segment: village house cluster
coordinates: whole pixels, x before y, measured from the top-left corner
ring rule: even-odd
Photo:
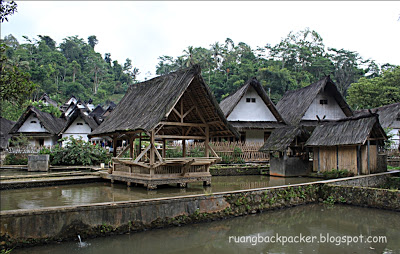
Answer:
[[[114,148],[113,168],[110,173],[115,179],[130,182],[142,183],[153,189],[162,182],[153,183],[144,181],[143,177],[160,180],[160,174],[186,176],[186,181],[174,182],[180,184],[200,180],[207,184],[210,180],[209,166],[218,161],[218,156],[209,142],[224,141],[261,142],[260,151],[270,154],[270,174],[280,176],[297,176],[310,174],[310,170],[318,172],[328,171],[334,169],[346,169],[355,174],[367,174],[386,170],[386,161],[383,152],[384,142],[388,137],[384,129],[388,128],[395,147],[399,147],[400,115],[400,103],[384,106],[377,109],[353,111],[346,102],[329,76],[301,89],[286,92],[276,106],[256,78],[252,78],[218,104],[201,75],[201,68],[197,65],[181,70],[131,86],[119,104],[110,104],[107,108],[95,107],[90,101],[86,103],[73,97],[59,108],[63,112],[61,117],[57,118],[30,105],[16,123],[4,123],[9,129],[8,133],[13,136],[23,134],[29,138],[32,146],[55,146],[59,139],[71,136],[95,143],[107,144],[115,144],[120,140],[125,140],[130,153],[130,159],[119,159]],[[187,140],[195,140],[204,142],[205,157],[200,158],[185,158]],[[182,158],[166,158],[166,143],[169,139],[182,141],[183,151]],[[141,145],[136,149],[133,144],[136,139],[149,141],[147,147]],[[39,99],[46,104],[58,105],[45,94]],[[156,142],[164,144],[160,152]],[[7,146],[6,142],[2,139],[2,147]]]

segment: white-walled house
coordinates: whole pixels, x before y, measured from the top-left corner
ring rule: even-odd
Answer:
[[[306,87],[299,89],[286,92],[282,98],[277,104],[276,107],[279,112],[287,123],[291,125],[297,125],[316,126],[319,120],[337,120],[353,116],[353,112],[329,76],[328,76]]]
[[[65,124],[65,120],[61,118],[58,118],[49,113],[43,112],[33,106],[29,106],[23,114],[11,129],[10,133],[13,137],[21,134],[27,137],[29,142],[31,146],[37,147],[44,146],[52,146],[56,145],[59,138],[59,133]]]
[[[368,110],[366,109],[355,111],[355,115],[369,114],[369,110],[370,111],[379,115],[379,121],[384,129],[389,129],[388,135],[393,142],[392,147],[394,149],[400,149],[400,103],[395,103],[393,104],[387,105],[380,107]]]
[[[81,139],[85,141],[89,141],[88,135],[96,128],[97,128],[99,124],[94,117],[88,115],[85,109],[80,108],[76,104],[72,112],[67,119],[66,123],[60,132],[61,138],[68,138],[71,136],[77,139]],[[102,140],[101,138],[97,138],[98,140]],[[94,141],[96,140],[89,140]]]
[[[275,128],[282,127],[286,125],[285,121],[279,113],[261,85],[256,78],[251,78],[235,92],[220,102],[220,107],[227,119],[229,123],[239,131],[241,135],[241,141],[250,142],[264,142]]]

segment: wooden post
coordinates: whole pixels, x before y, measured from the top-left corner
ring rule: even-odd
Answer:
[[[339,148],[340,147],[336,146],[336,150],[337,162],[336,160],[337,164],[337,170],[339,170]]]
[[[205,142],[205,157],[209,157],[209,128],[208,124],[205,128],[205,135],[206,133]]]
[[[153,129],[150,133],[150,166],[152,167],[154,165],[155,161],[155,153],[154,149],[155,145],[155,136],[154,131]]]
[[[130,135],[129,138],[130,155],[130,159],[131,157],[133,160],[134,156],[134,142],[135,140],[133,135]]]
[[[361,163],[361,147],[359,144],[357,147],[357,174],[360,175],[361,173],[362,164]]]
[[[318,165],[317,172],[320,173],[320,147],[318,147],[317,154]]]
[[[167,150],[166,143],[167,145],[166,139],[161,140],[163,141],[163,145],[162,156],[164,158],[166,158],[166,148]]]
[[[370,140],[367,140],[367,162],[368,174],[370,174]]]
[[[140,133],[139,136],[139,145],[138,154],[141,154],[142,150],[142,133]]]
[[[182,157],[186,157],[186,140],[182,139]]]
[[[111,137],[113,138],[113,142],[112,140],[113,146],[113,157],[116,157],[117,153],[117,147],[116,146],[117,140],[116,136]]]

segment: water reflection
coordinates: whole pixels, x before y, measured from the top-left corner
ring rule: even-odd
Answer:
[[[320,205],[308,205],[282,210],[277,210],[255,215],[208,223],[197,224],[180,227],[162,229],[124,235],[93,239],[83,239],[91,245],[81,250],[77,247],[76,242],[42,246],[26,249],[16,249],[12,253],[49,253],[53,254],[62,253],[130,253],[255,253],[374,253],[400,253],[400,213],[382,210],[357,207],[336,205],[330,208]],[[282,236],[294,236],[298,235],[313,236],[327,235],[328,233],[332,236],[357,236],[361,234],[365,236],[386,236],[387,243],[358,243],[344,244],[326,243],[288,243],[284,245],[280,243],[259,243],[255,245],[251,243],[229,243],[229,236],[272,236],[278,234]]]
[[[303,178],[299,177],[293,178],[286,178],[262,176],[254,176],[220,176],[212,178],[212,186],[207,187],[203,187],[202,182],[188,184],[188,188],[178,188],[175,186],[160,186],[157,190],[149,191],[140,186],[134,187],[128,187],[124,184],[112,184],[108,182],[68,185],[10,190],[4,190],[0,191],[1,199],[1,210],[27,209],[71,205],[77,205],[107,202],[125,201],[165,197],[198,194],[207,194],[227,191],[248,189],[293,184],[318,180],[314,178]]]

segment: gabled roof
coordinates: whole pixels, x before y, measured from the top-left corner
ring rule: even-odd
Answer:
[[[99,105],[98,105],[88,114],[93,117],[95,116],[99,117],[106,111]]]
[[[90,134],[93,135],[108,135],[116,133],[123,133],[141,130],[145,131],[149,131],[153,129],[163,120],[172,121],[174,116],[172,113],[175,106],[180,99],[187,112],[191,112],[185,117],[185,121],[193,123],[200,123],[200,119],[191,108],[197,108],[200,115],[210,123],[210,132],[215,136],[222,135],[221,133],[240,136],[233,127],[229,125],[217,102],[201,76],[201,71],[199,65],[194,65],[193,67],[176,71],[172,73],[154,78],[147,81],[132,85],[119,103],[99,127]],[[172,130],[164,130],[168,133],[174,132],[176,128]],[[190,133],[196,132],[196,128],[191,128]]]
[[[253,87],[258,94],[262,99],[267,106],[278,122],[285,123],[282,117],[271,100],[270,99],[265,91],[262,87],[258,80],[254,77],[250,79],[235,92],[220,102],[220,106],[222,111],[227,118],[231,114],[233,110],[246,93],[250,87]]]
[[[12,128],[10,132],[12,134],[17,134],[19,129],[31,114],[34,114],[39,120],[44,127],[50,134],[57,135],[63,127],[65,123],[65,119],[58,118],[51,114],[46,112],[43,112],[36,108],[32,106],[28,106],[26,110]]]
[[[79,108],[76,105],[74,109],[72,115],[71,113],[63,128],[61,129],[60,134],[65,132],[75,120],[79,117],[80,117],[88,124],[91,129],[92,130],[96,129],[99,125],[99,124],[93,117],[86,114],[84,110]]]
[[[4,149],[7,148],[8,144],[8,141],[11,136],[9,133],[9,132],[15,123],[14,121],[11,121],[0,116],[0,149]]]
[[[346,102],[329,76],[328,76],[306,87],[299,89],[286,92],[282,98],[277,104],[276,108],[287,122],[293,125],[298,125],[306,112],[316,97],[321,91],[325,91],[333,96],[346,116],[349,117],[353,115],[352,111],[349,106]]]
[[[259,150],[264,152],[271,151],[277,151],[282,152],[286,150],[298,137],[303,143],[310,137],[310,133],[304,128],[300,126],[285,126],[287,127],[278,128],[272,131],[271,135],[268,138],[264,144]]]
[[[306,146],[327,146],[350,145],[363,145],[370,136],[377,139],[387,139],[386,135],[379,122],[378,116],[375,114],[370,115],[366,115],[357,117],[345,118],[337,121],[329,122],[324,122],[316,127],[306,144]]]
[[[366,114],[370,114],[369,111],[370,111],[379,115],[379,121],[382,127],[384,128],[388,128],[392,127],[392,125],[396,120],[396,119],[400,118],[400,102],[372,109],[371,110],[365,109],[355,111],[354,113],[358,116]]]
[[[45,101],[50,104],[56,107],[58,107],[58,103],[54,100],[49,97],[45,92],[39,99],[39,101]]]

